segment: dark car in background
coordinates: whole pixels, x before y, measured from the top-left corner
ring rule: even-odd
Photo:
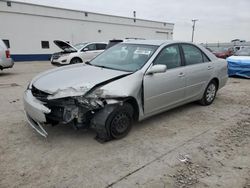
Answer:
[[[218,47],[214,48],[209,48],[213,51],[212,52],[216,57],[226,59],[228,57],[232,56],[233,54],[234,53],[232,48]]]
[[[109,42],[106,47],[106,49],[107,49],[113,46],[122,42],[124,41],[120,39],[112,39],[114,40],[109,40]]]

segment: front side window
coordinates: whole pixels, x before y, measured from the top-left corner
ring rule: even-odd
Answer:
[[[79,43],[73,46],[78,50],[82,49],[83,47],[87,45],[87,43]]]
[[[182,47],[185,59],[186,65],[190,65],[202,63],[203,61],[203,55],[201,51],[196,47],[192,45],[184,44],[183,43]]]
[[[157,57],[154,62],[154,64],[163,64],[167,66],[167,69],[171,69],[173,68],[180,67],[181,65],[181,60],[180,53],[178,45],[174,45],[167,47],[162,50]]]
[[[108,49],[91,61],[89,64],[95,66],[118,70],[130,72],[134,72],[142,68],[144,65],[149,59],[158,47],[159,46],[150,45],[136,44],[132,44],[120,43]]]
[[[84,48],[88,48],[88,51],[91,51],[96,50],[96,45],[95,44],[91,44],[89,45],[88,45]]]

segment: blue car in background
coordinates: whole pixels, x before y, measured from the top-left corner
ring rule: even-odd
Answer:
[[[248,78],[250,78],[250,47],[244,47],[244,48],[236,52],[234,55],[227,58],[228,66],[228,75],[231,76],[238,76]]]

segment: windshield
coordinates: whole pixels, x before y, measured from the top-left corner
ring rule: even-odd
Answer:
[[[110,48],[103,53],[101,54],[91,61],[90,65],[98,66],[106,68],[118,70],[130,72],[134,72],[138,70],[143,67],[143,66],[148,60],[152,55],[158,47],[158,46],[149,45],[133,44],[120,43]]]
[[[89,44],[87,43],[79,43],[73,46],[78,50],[82,49],[86,44]]]
[[[246,47],[242,49],[237,51],[235,54],[237,56],[250,56],[250,47]]]

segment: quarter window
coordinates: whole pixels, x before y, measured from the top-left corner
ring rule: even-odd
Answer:
[[[181,62],[180,53],[178,45],[174,45],[167,47],[162,50],[157,57],[154,62],[154,64],[162,64],[167,65],[167,69],[171,69],[174,68],[179,67],[181,66]]]
[[[210,61],[207,56],[203,53],[203,62],[210,62]]]
[[[107,45],[102,43],[98,43],[100,44],[96,44],[96,49],[99,50],[104,50],[105,49]]]
[[[182,47],[184,54],[186,65],[190,65],[202,63],[203,61],[203,55],[201,51],[196,47],[192,45],[184,44],[183,43]]]
[[[3,39],[3,41],[8,49],[9,47],[10,49],[10,43],[8,39]]]

